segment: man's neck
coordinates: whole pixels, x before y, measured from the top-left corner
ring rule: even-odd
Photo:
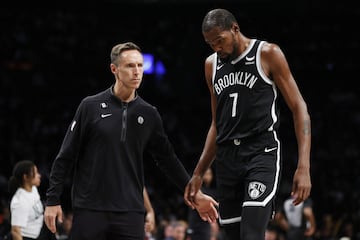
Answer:
[[[132,101],[135,97],[136,96],[135,89],[130,89],[123,86],[119,86],[116,84],[115,83],[113,91],[115,96],[121,100],[123,102],[128,102]]]

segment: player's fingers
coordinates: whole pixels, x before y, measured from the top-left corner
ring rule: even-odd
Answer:
[[[152,224],[150,222],[146,222],[145,225],[145,231],[147,232],[151,232],[153,228],[152,229]]]
[[[194,200],[195,198],[195,194],[196,196],[197,191],[194,185],[192,184],[190,184],[189,187],[189,193],[191,200]]]
[[[200,216],[203,221],[207,221],[207,218],[206,214],[203,213],[199,213]]]
[[[209,214],[205,213],[203,214],[204,216],[203,220],[211,223],[212,221],[211,216],[210,218]]]
[[[188,184],[185,188],[184,193],[184,197],[185,201],[188,201],[189,195],[189,186]]]
[[[212,223],[216,221],[217,217],[216,217],[212,215],[210,216],[211,222],[209,223]]]
[[[197,201],[196,196],[197,191],[193,185],[191,185],[190,188],[190,194],[189,199],[193,206],[196,206],[197,205]]]
[[[293,195],[294,198],[293,203],[295,205],[297,205],[304,201],[307,197],[306,196],[307,194],[305,190],[303,189],[298,189]]]
[[[214,206],[218,207],[219,205],[219,204],[215,199],[214,201],[213,197],[211,201]]]
[[[299,195],[301,195],[298,191],[293,193],[292,192],[293,199],[293,203],[295,206],[299,204],[301,201],[301,196]]]
[[[218,217],[218,212],[217,208],[213,205],[212,206],[212,214],[213,212],[212,216],[217,219]]]
[[[191,203],[187,197],[186,199],[184,195],[184,200],[186,204],[187,205],[193,209],[194,209],[194,207],[192,203]]]
[[[192,199],[188,200],[185,200],[185,203],[190,207],[193,209],[197,208],[196,207],[196,203],[194,203],[194,200],[190,200]]]

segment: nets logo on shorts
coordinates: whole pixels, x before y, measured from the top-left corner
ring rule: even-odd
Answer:
[[[248,193],[251,199],[256,199],[260,197],[265,191],[266,190],[266,186],[263,183],[259,182],[250,182],[248,188]]]

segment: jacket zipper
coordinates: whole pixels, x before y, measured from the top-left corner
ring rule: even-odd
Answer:
[[[127,117],[127,103],[123,103],[123,107],[122,122],[121,140],[123,142],[125,141],[126,137],[126,133]]]

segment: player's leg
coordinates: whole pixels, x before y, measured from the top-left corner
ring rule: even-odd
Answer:
[[[228,240],[239,240],[240,238],[240,225],[242,217],[240,216],[242,215],[241,198],[237,197],[232,197],[234,198],[224,199],[220,199],[219,202],[219,223],[223,229],[225,234],[225,238]],[[226,193],[229,194],[233,190],[229,189],[228,189]],[[224,189],[223,187],[220,188]]]
[[[271,217],[272,216],[273,208],[271,202],[264,207],[244,207],[242,210],[242,219],[243,219],[241,223],[241,238],[239,239],[253,240],[264,239],[265,235],[266,228]]]
[[[274,151],[264,151],[250,159],[249,166],[245,183],[243,208],[242,211],[241,234],[241,239],[252,240],[264,239],[266,227],[272,216],[274,209],[274,200],[278,191],[278,188],[280,180],[280,171],[281,167],[280,156],[280,151],[278,147],[273,147]]]
[[[240,226],[242,210],[242,204],[244,196],[244,188],[242,182],[242,177],[245,172],[246,161],[238,154],[239,146],[229,145],[219,146],[217,150],[216,163],[217,198],[219,203],[219,223],[224,231],[225,239],[230,240],[240,240]]]
[[[225,239],[230,240],[240,240],[240,226],[242,211],[242,203],[244,194],[243,189],[243,185],[239,182],[237,178],[228,177],[230,176],[229,172],[224,172],[223,173],[221,169],[218,173],[217,184],[218,193],[219,209],[219,223],[223,229],[225,234]],[[221,173],[227,174],[227,177],[226,177]],[[217,168],[219,171],[219,163]]]

